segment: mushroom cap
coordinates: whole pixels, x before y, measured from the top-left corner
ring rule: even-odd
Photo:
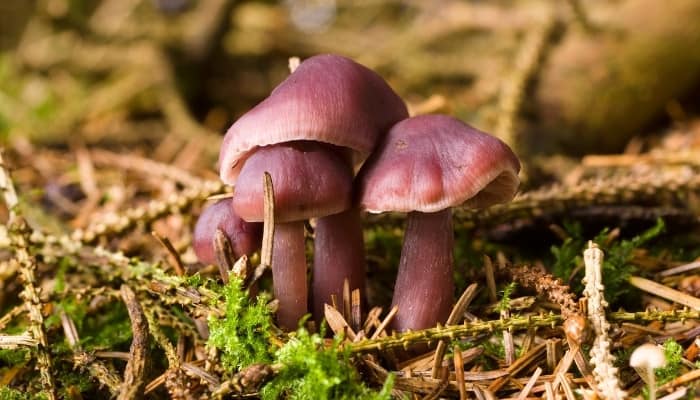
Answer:
[[[335,55],[318,55],[305,60],[290,76],[272,91],[271,95],[241,117],[230,127],[223,141],[219,157],[221,180],[227,184],[234,184],[244,161],[256,147],[292,141],[305,140],[318,141],[350,149],[354,166],[359,166],[373,150],[380,135],[396,122],[409,116],[405,104],[379,75],[365,67],[347,58]]]
[[[248,221],[262,221],[264,216],[263,197],[263,173],[267,172],[271,174],[275,203],[275,222],[289,222],[335,214],[350,207],[352,199],[352,189],[353,171],[331,145],[300,141],[261,147],[250,156],[242,167],[235,190],[233,205],[235,212]]]
[[[374,213],[391,211],[404,212],[416,211],[425,212],[434,212],[463,204],[468,207],[479,208],[511,200],[517,190],[519,183],[518,173],[520,168],[518,159],[508,146],[498,139],[449,116],[439,115],[424,115],[406,119],[393,126],[380,145],[363,167],[358,178],[360,207]]]
[[[653,369],[662,367],[666,365],[666,360],[664,350],[658,345],[650,343],[646,343],[636,348],[631,355],[629,361],[630,366],[634,368],[649,368]]]
[[[262,236],[262,224],[246,222],[232,210],[232,198],[226,198],[210,205],[203,210],[195,225],[193,236],[193,246],[198,259],[205,264],[213,264],[217,262],[213,241],[216,229],[221,229],[230,241],[235,256],[249,255],[260,248]]]

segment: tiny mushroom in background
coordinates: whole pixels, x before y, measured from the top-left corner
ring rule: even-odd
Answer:
[[[271,172],[275,197],[275,211],[281,213],[281,175],[276,176],[272,169],[282,174],[287,167],[268,152],[264,162],[247,172],[251,175],[244,185],[238,176],[257,153],[270,146],[285,143],[290,146],[275,146],[277,153],[289,152],[324,151],[328,153],[327,161],[338,158],[347,168],[348,188],[352,185],[353,169],[357,169],[372,151],[381,135],[394,123],[408,116],[405,104],[378,74],[351,60],[337,55],[319,55],[303,61],[287,79],[274,89],[270,96],[236,121],[227,132],[220,153],[220,176],[224,183],[236,186],[236,191],[252,190],[261,193],[263,171]],[[317,217],[313,292],[315,316],[318,321],[323,314],[323,303],[329,303],[331,294],[342,294],[343,280],[348,279],[351,289],[358,288],[364,293],[365,279],[364,245],[358,211],[351,205],[352,193],[343,191],[318,195],[318,188],[306,182],[310,179],[321,185],[331,184],[319,180],[328,172],[308,164],[308,172],[316,177],[300,176],[285,183],[310,192],[310,196],[335,196],[342,207],[333,207],[333,213],[299,213],[304,217]],[[283,328],[293,329],[306,308],[305,260],[301,269],[302,259],[292,255],[303,249],[303,225],[295,224],[293,229],[276,227],[273,254],[273,285],[280,304],[278,319]],[[282,279],[299,284],[294,299],[280,298],[287,283]],[[280,275],[294,257],[297,267],[289,267],[295,277]],[[290,309],[284,304],[289,301],[298,304]],[[259,209],[262,209],[262,198],[256,198]],[[238,200],[234,200],[237,210],[243,209]],[[280,239],[278,234],[288,234],[287,239]],[[339,178],[339,170],[329,174]],[[310,147],[311,142],[320,143],[315,147]],[[290,143],[305,142],[295,147]],[[287,250],[277,245],[284,242]]]
[[[195,226],[193,236],[193,246],[198,259],[202,264],[216,264],[217,262],[214,246],[214,239],[217,228],[223,231],[230,243],[235,257],[238,258],[244,255],[250,255],[260,248],[262,236],[262,224],[247,222],[233,211],[231,198],[225,198],[210,205],[203,210]]]
[[[667,361],[666,360],[663,348],[655,344],[647,343],[636,348],[631,355],[629,361],[630,366],[634,368],[643,380],[647,383],[649,390],[649,400],[656,400],[656,382],[654,369],[664,367]]]
[[[453,303],[453,236],[451,207],[463,205],[477,209],[513,199],[519,185],[519,161],[507,145],[494,137],[479,131],[454,118],[441,115],[423,115],[404,120],[393,126],[379,147],[358,174],[360,207],[372,213],[389,212],[409,212],[392,304],[400,308],[392,324],[393,330],[423,329],[446,321]]]

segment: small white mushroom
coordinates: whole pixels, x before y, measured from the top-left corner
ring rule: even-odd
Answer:
[[[664,367],[667,363],[663,349],[657,345],[648,343],[642,345],[635,349],[631,355],[629,363],[637,372],[640,376],[647,384],[649,388],[649,400],[656,400],[656,386],[654,369]]]

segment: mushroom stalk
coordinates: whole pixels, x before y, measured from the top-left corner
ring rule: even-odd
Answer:
[[[656,390],[655,373],[653,368],[648,368],[646,369],[648,388],[648,399],[651,400],[656,400]]]
[[[408,216],[398,273],[394,291],[392,306],[398,306],[398,312],[392,323],[392,329],[399,331],[421,329],[433,327],[438,323],[445,323],[452,306],[454,289],[453,274],[453,244],[452,213],[450,208],[433,213],[411,212]]]
[[[317,219],[315,230],[314,259],[312,292],[314,318],[318,322],[322,321],[324,314],[324,304],[331,304],[331,295],[335,295],[338,300],[342,299],[344,280],[348,279],[350,290],[359,289],[361,301],[364,302],[365,296],[365,253],[362,226],[358,208],[353,208],[346,211]]]
[[[283,330],[295,330],[301,317],[307,313],[307,285],[304,231],[304,221],[299,221],[275,224],[275,229],[272,262],[273,285],[275,298],[279,300],[279,306],[277,314],[278,324]]]

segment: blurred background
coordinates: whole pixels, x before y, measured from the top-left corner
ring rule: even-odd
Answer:
[[[0,148],[19,195],[19,208],[34,232],[121,251],[181,276],[202,268],[192,250],[191,230],[205,200],[226,190],[218,181],[216,164],[223,134],[236,119],[268,95],[289,73],[289,57],[305,58],[320,53],[339,53],[378,71],[406,101],[412,114],[447,113],[501,138],[515,150],[523,164],[521,193],[509,204],[478,211],[455,209],[457,291],[484,279],[484,256],[548,268],[580,294],[583,271],[580,255],[588,239],[594,238],[606,252],[606,274],[625,284],[630,270],[700,297],[700,277],[695,270],[684,280],[652,274],[683,262],[700,261],[700,6],[700,0],[291,0],[269,1],[199,0],[0,0]],[[180,312],[155,301],[149,276],[136,276],[88,254],[80,263],[55,262],[67,244],[46,239],[36,272],[44,294],[60,301],[97,292],[128,279],[170,319],[162,324],[181,330]],[[387,215],[365,218],[370,305],[389,305],[403,235],[404,217]],[[115,325],[120,337],[105,342],[103,349],[128,349],[130,341],[126,309],[105,324],[98,303],[86,318],[85,337]],[[606,281],[611,309],[623,304],[636,311],[650,304],[660,310],[672,310],[672,304],[639,292],[623,292]],[[0,260],[0,310],[16,306],[22,287],[15,264]],[[51,341],[60,335],[59,304],[52,300]],[[641,245],[661,232],[664,220],[668,239],[649,251]],[[17,367],[0,380],[8,383],[23,367]],[[204,273],[214,277],[219,270],[209,265]],[[22,375],[22,381],[37,381],[32,373]],[[1,207],[0,219],[7,219],[8,209]],[[643,327],[636,339],[653,331]],[[0,259],[12,253],[2,248]]]
[[[448,112],[509,142],[526,162],[528,184],[550,180],[568,169],[567,158],[590,153],[640,152],[650,149],[649,135],[671,128],[699,129],[694,121],[700,102],[700,4],[694,0],[640,0],[550,1],[528,0],[473,1],[288,0],[282,1],[180,0],[32,0],[0,3],[0,135],[4,141],[29,143],[39,146],[103,145],[140,146],[160,161],[172,162],[185,147],[191,163],[213,171],[221,135],[235,119],[263,98],[288,74],[288,58],[331,52],[346,55],[379,72],[407,100],[413,113]]]

